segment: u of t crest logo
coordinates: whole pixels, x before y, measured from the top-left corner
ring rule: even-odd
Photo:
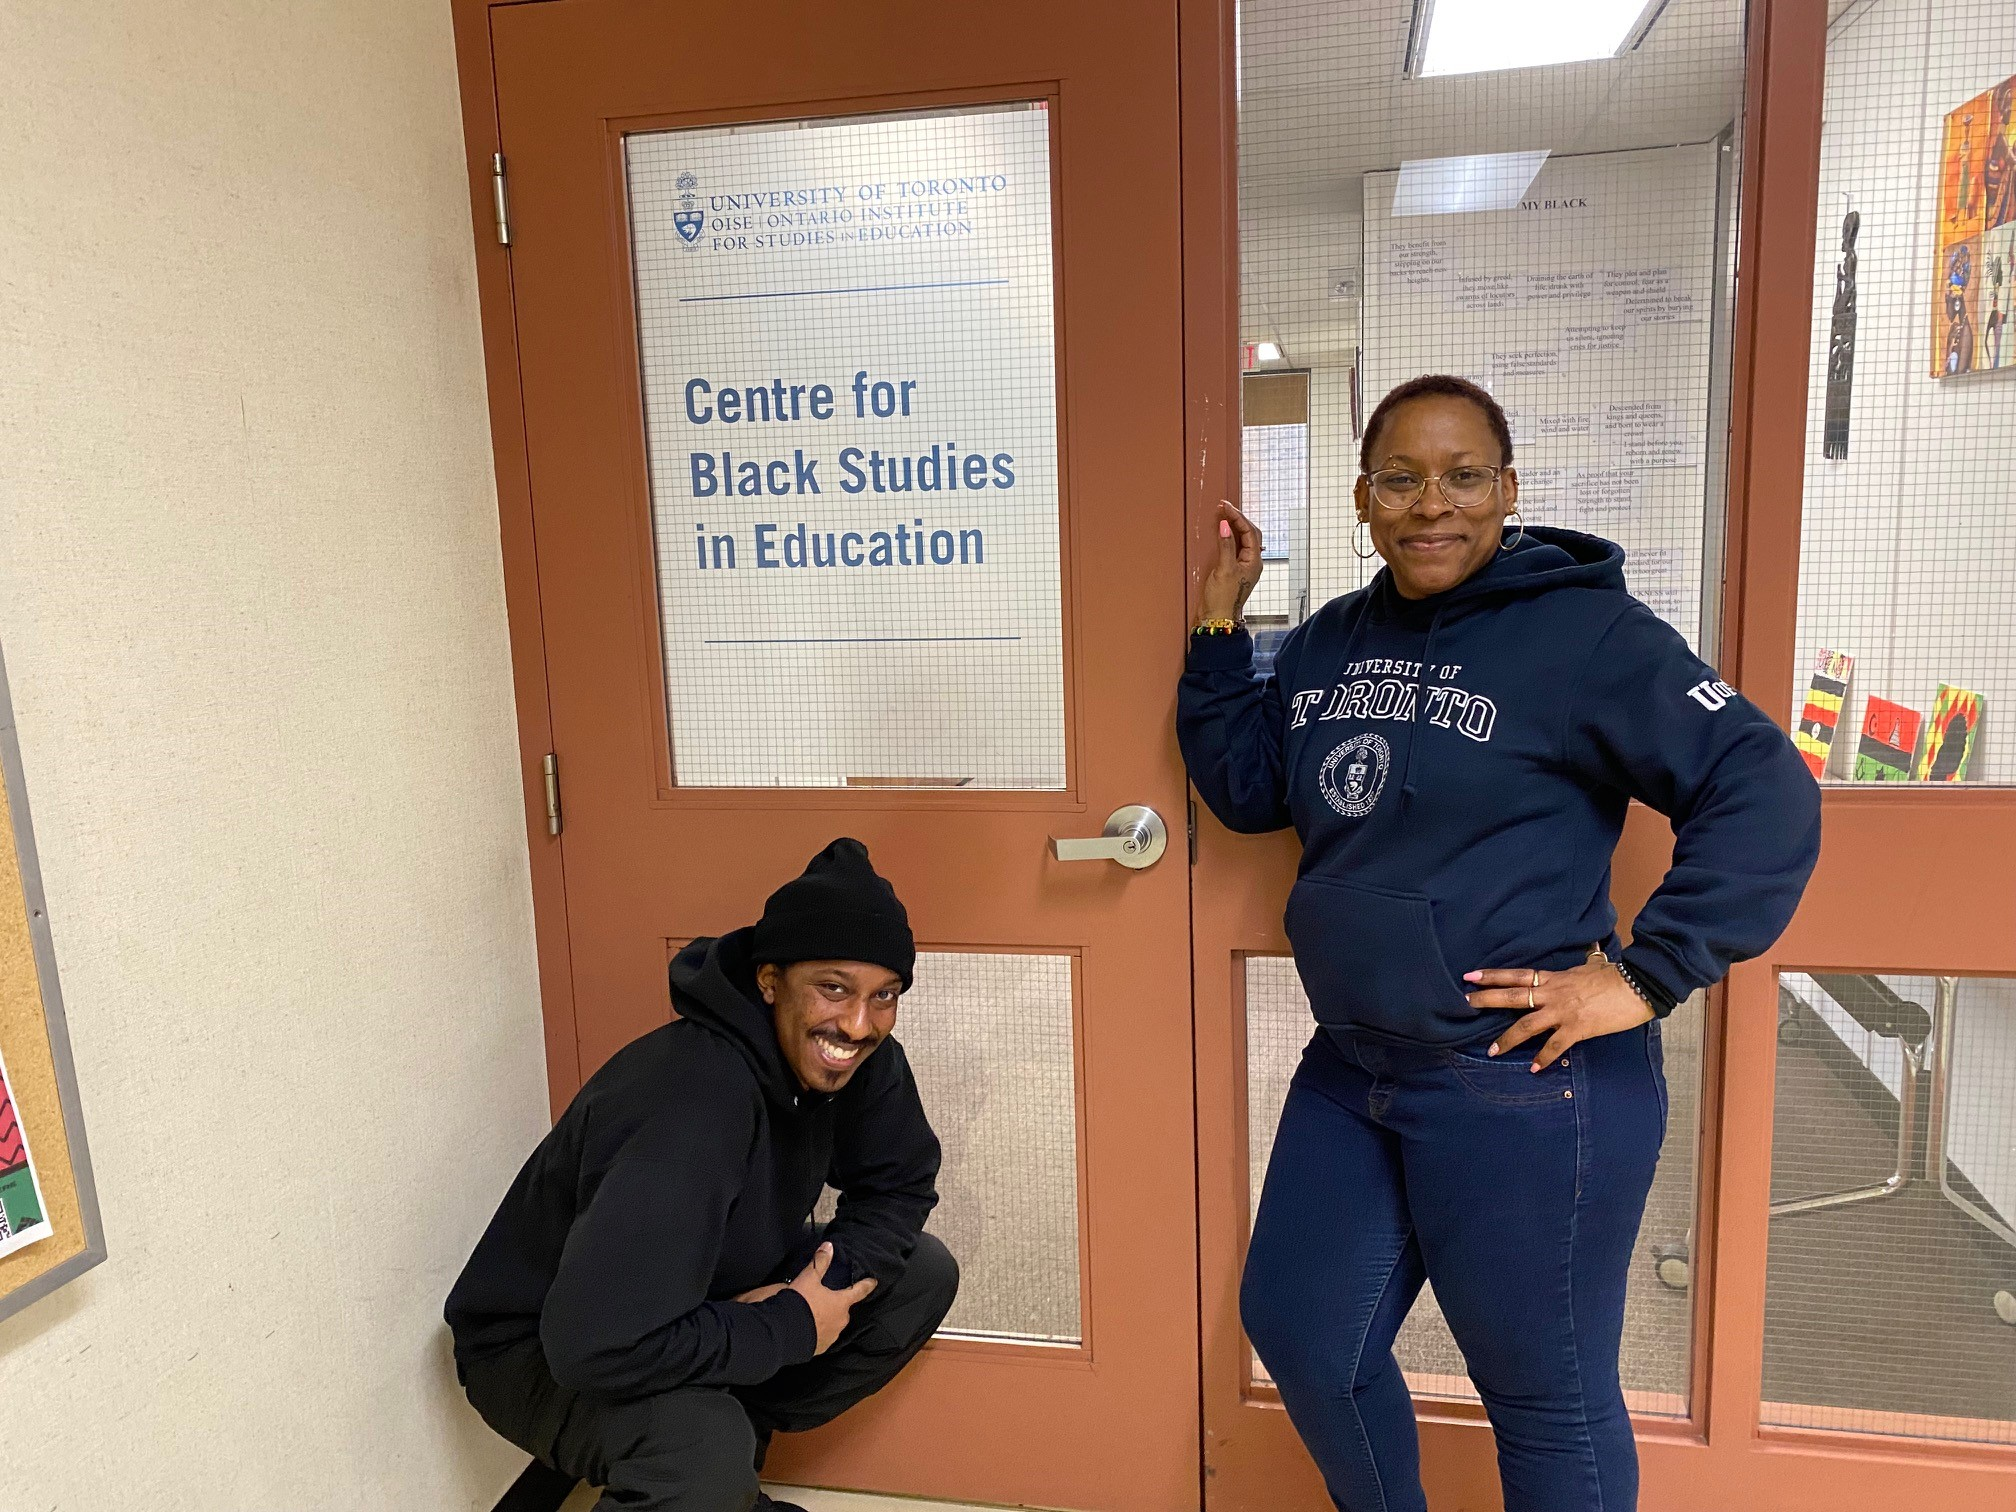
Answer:
[[[688,246],[695,245],[704,227],[705,217],[697,202],[697,177],[690,171],[681,172],[675,182],[679,192],[680,206],[673,213],[673,227]]]
[[[1347,817],[1361,817],[1369,813],[1376,804],[1389,774],[1391,762],[1391,748],[1382,737],[1372,734],[1360,734],[1338,746],[1325,759],[1318,773],[1319,787],[1326,802],[1339,813]]]

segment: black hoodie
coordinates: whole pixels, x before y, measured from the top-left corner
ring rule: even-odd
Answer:
[[[805,1227],[825,1183],[842,1193],[826,1236],[836,1251],[827,1282],[836,1287],[873,1275],[885,1289],[902,1274],[936,1198],[940,1154],[901,1045],[891,1037],[870,1053],[839,1093],[806,1092],[783,1058],[769,1008],[757,997],[747,929],[687,946],[670,965],[671,994],[681,1017],[627,1045],[591,1078],[522,1168],[448,1298],[446,1312],[458,1362],[481,1358],[537,1337],[555,1381],[571,1389],[613,1396],[647,1395],[682,1385],[752,1385],[813,1356],[817,1337],[810,1308],[791,1290],[752,1306],[729,1299],[762,1284],[791,1279],[781,1270],[805,1245]]]

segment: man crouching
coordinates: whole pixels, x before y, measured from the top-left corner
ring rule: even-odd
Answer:
[[[887,1384],[930,1337],[953,1303],[959,1273],[948,1250],[921,1230],[935,1203],[940,1151],[893,1026],[916,959],[907,913],[858,840],[838,839],[769,899],[757,925],[686,946],[669,968],[677,1019],[634,1040],[590,1079],[520,1172],[446,1302],[459,1374],[471,1403],[496,1432],[534,1456],[561,1491],[578,1479],[606,1488],[597,1512],[738,1512],[768,1504],[756,1481],[772,1433],[823,1425]],[[840,1192],[836,1216],[820,1231],[810,1218],[826,1183]]]

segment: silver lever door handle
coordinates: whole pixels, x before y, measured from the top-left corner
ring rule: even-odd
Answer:
[[[1162,857],[1167,848],[1168,832],[1164,821],[1153,809],[1131,804],[1117,810],[1109,817],[1102,835],[1096,838],[1051,838],[1052,855],[1059,861],[1086,861],[1109,860],[1131,869],[1141,869],[1151,866]]]

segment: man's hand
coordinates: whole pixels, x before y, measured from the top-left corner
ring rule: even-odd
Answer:
[[[1464,978],[1474,989],[1466,994],[1471,1007],[1529,1010],[1505,1029],[1487,1052],[1494,1057],[1543,1034],[1548,1035],[1530,1069],[1541,1072],[1578,1042],[1631,1029],[1655,1017],[1649,1005],[1634,991],[1613,962],[1550,972],[1526,968],[1473,971]]]
[[[755,1288],[736,1296],[732,1300],[739,1303],[752,1304],[763,1302],[787,1289],[787,1283],[772,1283]]]
[[[872,1276],[842,1290],[828,1289],[823,1280],[833,1258],[832,1244],[821,1244],[806,1268],[789,1285],[804,1297],[814,1316],[817,1332],[816,1354],[823,1354],[830,1348],[847,1326],[852,1308],[867,1297],[878,1284]]]

